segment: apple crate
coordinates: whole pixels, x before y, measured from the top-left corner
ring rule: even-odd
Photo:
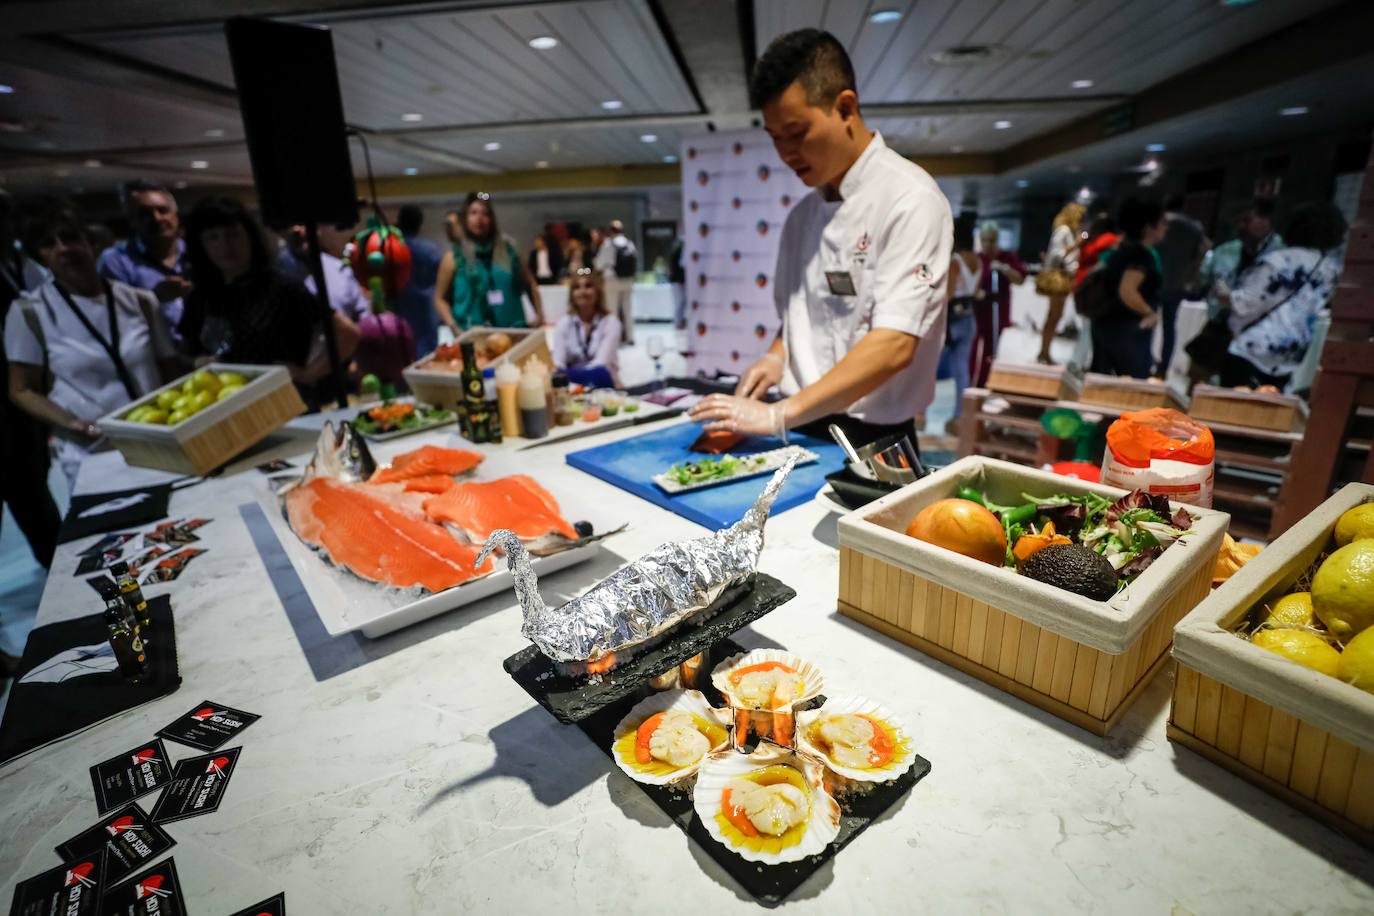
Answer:
[[[1280,598],[1327,547],[1338,517],[1350,508],[1374,500],[1374,486],[1350,483],[1292,528],[1287,530],[1190,613],[1176,628],[1174,653],[1177,671],[1167,737],[1370,847],[1374,847],[1374,696],[1338,679],[1300,666],[1240,638],[1234,631],[1254,606]]]
[[[154,402],[161,392],[178,388],[189,378],[190,374],[100,419],[97,424],[129,465],[200,475],[220,466],[274,432],[291,419],[305,412],[305,407],[285,367],[214,363],[202,367],[213,372],[237,372],[249,380],[242,390],[223,401],[216,402],[172,427],[132,422],[121,419],[135,408]]]
[[[1193,390],[1188,412],[1194,419],[1283,432],[1289,432],[1299,428],[1306,422],[1307,406],[1301,399],[1290,395],[1263,393],[1247,390],[1238,390],[1207,385],[1197,385]]]
[[[838,523],[840,551],[839,612],[1098,735],[1107,734],[1165,662],[1175,624],[1208,594],[1215,562],[1229,518],[1225,513],[1188,506],[1196,520],[1190,533],[1171,546],[1142,574],[1107,602],[1089,599],[907,536],[904,530],[920,510],[966,486],[981,490],[995,503],[1021,503],[1021,494],[1096,493],[1115,499],[1128,491],[1063,477],[980,456],[970,456],[845,516]]]
[[[1065,401],[1074,401],[1078,399],[1079,385],[1075,376],[1066,367],[1057,365],[1021,364],[1002,361],[993,361],[986,386],[992,391]]]
[[[460,373],[422,368],[423,364],[432,357],[431,352],[403,370],[403,378],[418,401],[449,409],[456,409],[464,397]],[[512,340],[511,348],[484,368],[491,368],[511,361],[522,368],[530,359],[538,358],[552,370],[553,362],[545,328],[474,328],[465,332],[458,340],[479,343],[492,334],[500,332],[509,335]]]
[[[1138,410],[1155,407],[1165,407],[1182,410],[1184,399],[1162,380],[1145,380],[1090,372],[1085,374],[1078,399],[1083,403],[1114,407],[1126,410]]]

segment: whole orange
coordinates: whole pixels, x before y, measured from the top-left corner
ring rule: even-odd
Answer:
[[[1007,544],[1003,527],[997,516],[985,507],[966,499],[948,498],[933,503],[917,514],[905,532],[912,537],[996,566],[1004,565]]]

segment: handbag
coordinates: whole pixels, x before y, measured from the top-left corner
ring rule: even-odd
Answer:
[[[1230,311],[1228,307],[1209,319],[1198,334],[1184,348],[1193,365],[1210,373],[1218,370],[1236,335],[1229,325]],[[1317,269],[1325,259],[1325,252],[1298,285],[1280,302],[1252,320],[1241,329],[1241,334],[1276,312],[1306,286],[1307,282],[1316,275]]]
[[[1046,296],[1066,296],[1073,291],[1073,277],[1062,266],[1047,266],[1035,275],[1035,290],[1038,294]]]

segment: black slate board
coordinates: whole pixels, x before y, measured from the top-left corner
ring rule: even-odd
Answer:
[[[665,787],[635,783],[674,823],[760,904],[770,908],[778,905],[906,794],[913,786],[931,771],[931,763],[918,755],[911,768],[891,783],[843,803],[839,834],[823,853],[798,862],[767,866],[746,861],[711,837],[695,814],[691,798],[684,792]],[[636,703],[652,692],[642,681],[629,694],[596,710],[575,723],[595,746],[613,761],[612,742],[615,727]],[[745,650],[727,638],[723,638],[708,649],[698,687],[713,706],[722,706],[724,701],[709,680],[709,671],[720,661]],[[803,708],[815,708],[825,700],[819,696]],[[517,682],[539,700],[528,686],[517,677]],[[518,655],[507,660],[507,670],[511,671],[511,663]]]
[[[598,683],[592,684],[585,677],[571,678],[559,674],[551,661],[532,645],[504,660],[503,667],[517,683],[560,722],[574,725],[607,706],[635,695],[651,679],[707,649],[742,627],[760,618],[795,597],[795,591],[778,580],[763,573],[756,573],[743,584],[726,592],[694,624],[678,628],[668,639],[627,663],[602,676]]]

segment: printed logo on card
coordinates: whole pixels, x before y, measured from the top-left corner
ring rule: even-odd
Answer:
[[[106,830],[113,836],[118,836],[126,831],[133,830],[142,829],[143,825],[136,823],[132,815],[124,815],[106,826]]]
[[[172,896],[172,890],[162,887],[166,880],[162,874],[154,874],[135,885],[135,899],[143,899],[147,897],[153,897],[164,898]]]
[[[94,881],[89,876],[96,866],[91,862],[82,862],[68,870],[65,879],[65,886],[71,887],[79,884],[84,887],[93,887]]]

